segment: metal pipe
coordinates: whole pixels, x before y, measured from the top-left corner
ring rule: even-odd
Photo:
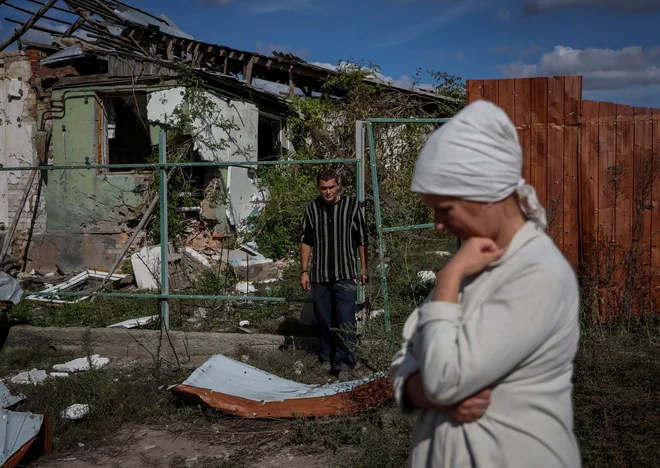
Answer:
[[[142,294],[120,293],[108,293],[104,292],[98,293],[70,292],[30,292],[26,291],[24,295],[26,297],[32,296],[47,297],[55,296],[62,297],[88,297],[95,295],[102,297],[149,299],[160,299],[203,300],[216,300],[239,301],[272,302],[282,303],[286,302],[303,303],[309,300],[305,298],[264,297],[248,296],[232,296],[210,295],[192,295],[170,294],[165,295],[161,294]]]
[[[398,232],[401,231],[419,229],[429,229],[434,227],[434,224],[430,223],[428,224],[420,224],[416,225],[402,226],[383,228],[383,232],[386,233]]]
[[[445,123],[452,119],[448,118],[371,118],[366,121],[373,123]]]
[[[353,158],[349,159],[300,160],[247,161],[237,162],[186,162],[164,163],[114,164],[104,164],[106,165],[92,164],[62,165],[44,165],[33,167],[29,166],[23,167],[0,167],[0,172],[5,171],[38,170],[55,170],[104,169],[146,169],[163,168],[186,167],[232,167],[255,166],[288,165],[309,165],[332,164],[343,164],[356,163],[358,159]]]
[[[356,197],[359,209],[362,211],[363,218],[365,214],[363,204],[365,198],[364,183],[364,135],[363,122],[358,120],[355,125],[356,135],[356,158],[358,161],[356,164]],[[361,303],[364,299],[364,288],[360,279],[357,284],[357,301]],[[361,271],[362,267],[360,259],[359,252],[356,252],[357,258],[358,271]]]
[[[375,141],[372,122],[368,119],[367,124],[367,129],[369,141],[369,149],[371,166],[372,180],[376,221],[377,234],[378,238],[378,249],[381,274],[381,280],[386,327],[388,331],[391,330],[391,326],[390,307],[384,259],[384,247],[382,220],[380,205],[379,191],[377,169],[375,153]]]
[[[161,270],[161,295],[165,296],[169,295],[168,255],[168,211],[167,188],[167,175],[165,167],[161,167],[160,172],[159,188],[160,202],[160,224]],[[165,297],[160,300],[161,308],[162,323],[165,330],[169,330],[169,300]],[[166,144],[166,132],[162,130],[159,134],[159,162],[163,164],[167,162]]]

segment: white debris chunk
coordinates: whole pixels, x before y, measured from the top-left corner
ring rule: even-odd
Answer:
[[[61,416],[63,419],[78,420],[83,418],[89,414],[90,409],[89,405],[85,404],[74,404],[62,411]]]
[[[250,326],[250,321],[246,320],[242,320],[244,321],[240,321],[239,324],[240,327],[245,327]]]
[[[49,377],[58,378],[64,378],[69,377],[69,373],[63,372],[51,372],[49,375]]]
[[[378,310],[374,310],[370,312],[369,318],[375,318],[384,315],[385,313],[384,309],[380,309]]]
[[[199,253],[193,249],[189,247],[185,247],[185,252],[200,263],[205,267],[207,268],[211,268],[211,264],[210,264],[205,256]]]
[[[430,283],[435,281],[436,279],[436,274],[432,271],[419,271],[417,275],[418,279],[423,283]]]
[[[86,357],[75,359],[67,363],[54,365],[52,370],[62,372],[69,372],[69,373],[86,371],[90,370],[90,360],[91,362],[91,366],[95,369],[99,369],[109,364],[110,360],[97,354],[98,355],[93,355],[88,358]]]
[[[296,375],[301,375],[304,368],[304,364],[300,361],[296,361],[294,364],[294,371]]]
[[[147,316],[134,319],[130,319],[125,321],[110,325],[106,328],[114,328],[125,329],[136,328],[147,325],[157,320],[159,316],[157,314],[152,316]]]
[[[38,370],[35,368],[30,371],[22,372],[14,376],[9,379],[11,383],[16,384],[21,384],[28,385],[26,384],[38,385],[44,382],[47,378],[47,374],[45,370]]]
[[[252,283],[242,282],[240,282],[235,285],[235,289],[237,292],[245,294],[258,291],[255,288]]]

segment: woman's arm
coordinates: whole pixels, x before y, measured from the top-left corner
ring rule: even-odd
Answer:
[[[480,390],[489,387],[508,374],[554,333],[557,310],[566,307],[566,291],[561,290],[561,279],[539,265],[532,265],[519,271],[477,310],[465,312],[461,305],[457,304],[454,297],[456,280],[463,275],[460,269],[449,269],[439,275],[436,298],[444,298],[429,303],[420,308],[414,354],[418,357],[424,392],[427,398],[439,405],[453,405]],[[469,319],[463,320],[463,313],[469,313]]]

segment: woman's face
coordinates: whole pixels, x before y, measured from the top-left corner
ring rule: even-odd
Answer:
[[[445,230],[462,239],[467,239],[471,237],[488,237],[487,229],[486,204],[469,202],[450,197],[424,194],[422,197],[424,202],[434,213],[434,224],[437,231]]]

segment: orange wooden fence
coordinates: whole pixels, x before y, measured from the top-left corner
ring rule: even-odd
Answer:
[[[573,265],[591,265],[593,277],[597,279],[597,288],[605,304],[601,309],[622,308],[622,288],[636,289],[634,309],[639,310],[640,301],[660,295],[660,280],[655,273],[660,267],[660,188],[658,168],[660,164],[659,142],[660,138],[660,109],[641,108],[602,102],[582,100],[582,77],[561,76],[520,79],[486,80],[468,80],[467,85],[467,103],[482,99],[491,101],[505,110],[517,127],[524,154],[524,176],[536,189],[548,212],[549,233]]]

